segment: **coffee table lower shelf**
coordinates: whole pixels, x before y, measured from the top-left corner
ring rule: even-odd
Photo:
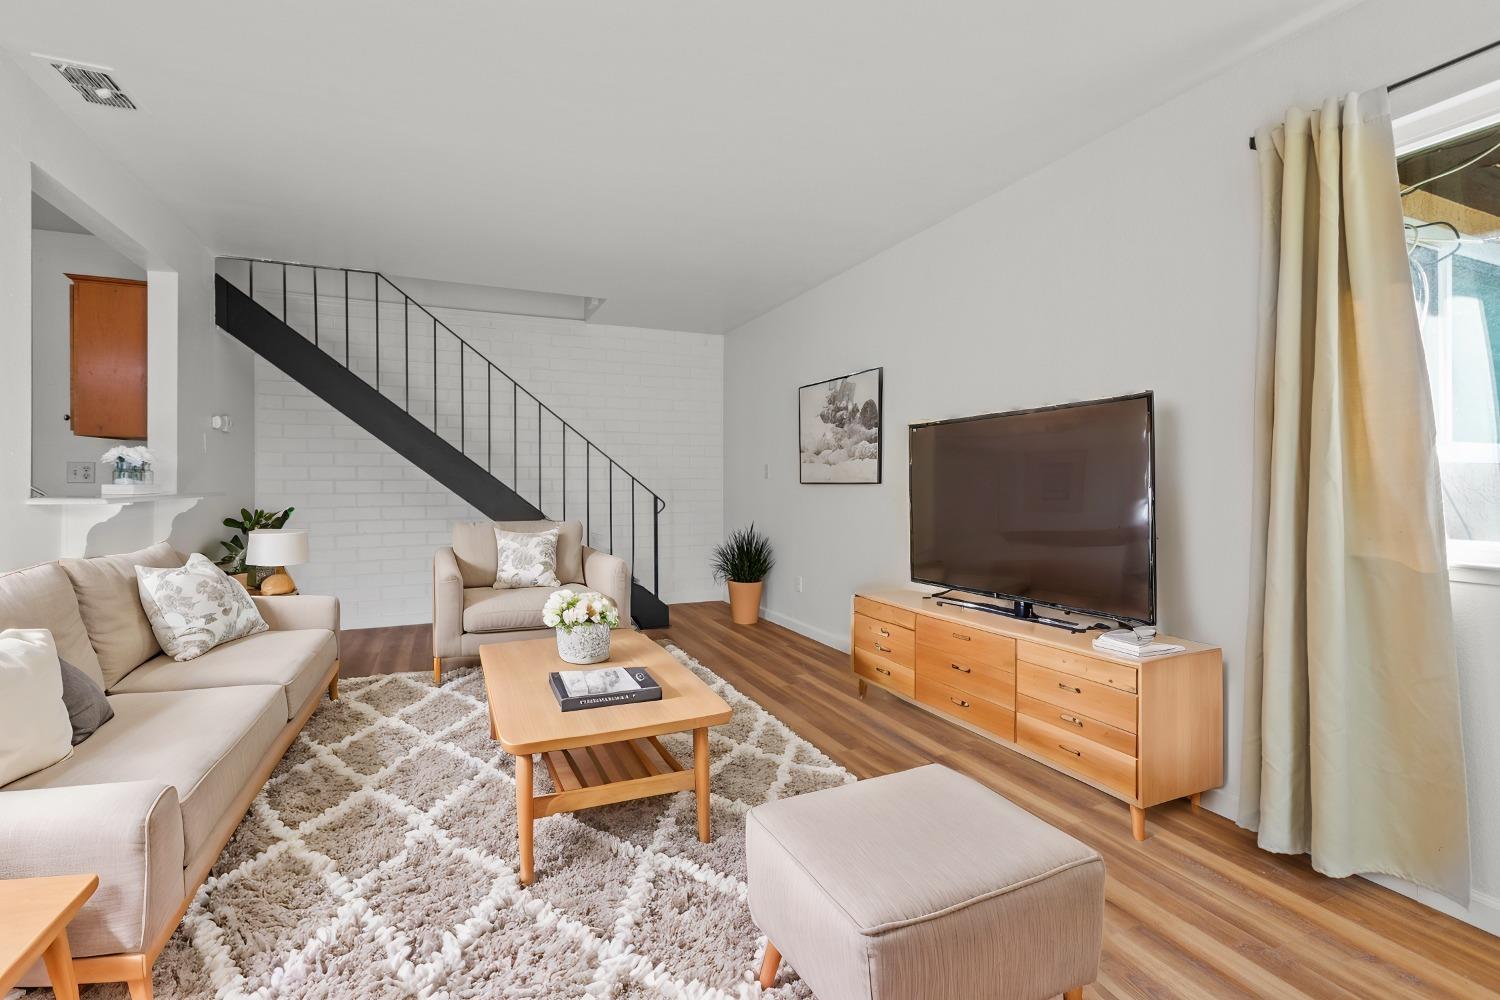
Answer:
[[[533,848],[533,824],[536,818],[693,789],[696,793],[699,840],[706,843],[710,841],[708,728],[694,729],[694,766],[685,768],[656,736],[546,751],[541,756],[557,791],[539,796],[533,792],[533,759],[528,753],[516,756],[516,781],[521,883],[530,884],[534,879]]]

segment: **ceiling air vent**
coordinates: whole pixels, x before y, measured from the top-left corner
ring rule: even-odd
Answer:
[[[89,103],[124,109],[136,109],[135,105],[123,91],[105,68],[96,67],[48,58],[49,62],[78,93]]]

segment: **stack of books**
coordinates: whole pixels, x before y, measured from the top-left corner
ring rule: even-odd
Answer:
[[[1185,647],[1175,644],[1156,641],[1154,633],[1143,636],[1130,629],[1118,629],[1103,633],[1093,640],[1093,647],[1102,652],[1140,658],[1157,656],[1184,651]]]

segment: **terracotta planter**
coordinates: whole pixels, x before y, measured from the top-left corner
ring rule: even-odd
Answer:
[[[759,619],[759,609],[764,585],[763,581],[748,583],[728,581],[732,621],[736,624],[749,625],[757,623]]]

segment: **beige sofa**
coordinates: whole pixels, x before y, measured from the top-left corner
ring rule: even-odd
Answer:
[[[68,927],[75,968],[81,982],[126,981],[133,1000],[149,1000],[152,965],[260,788],[325,693],[337,698],[339,607],[335,597],[299,596],[254,599],[271,630],[218,646],[194,660],[178,663],[161,652],[139,602],[134,565],[179,566],[184,557],[163,544],[125,555],[54,562],[0,575],[0,627],[48,628],[61,655],[104,686],[115,716],[61,761],[0,788],[0,879],[91,871],[99,875],[99,889]],[[39,964],[21,985],[45,985]]]
[[[556,587],[493,589],[498,564],[494,527],[516,532],[534,532],[559,527],[557,575],[563,587],[593,590],[611,599],[619,609],[622,625],[630,624],[631,577],[628,564],[622,558],[584,546],[582,522],[537,520],[505,522],[467,522],[454,525],[452,546],[437,550],[433,565],[433,666],[435,683],[441,683],[443,667],[477,664],[479,646],[496,642],[536,638],[551,633],[542,623],[543,604]]]

